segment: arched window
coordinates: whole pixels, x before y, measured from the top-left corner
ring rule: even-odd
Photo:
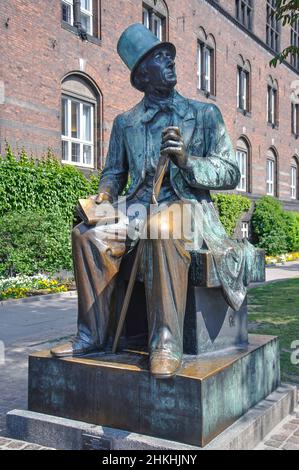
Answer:
[[[277,155],[274,149],[270,148],[267,153],[266,170],[266,191],[267,195],[274,196],[278,196],[278,177],[277,179],[278,171],[278,160]]]
[[[142,4],[142,23],[149,29],[162,41],[166,41],[168,38],[168,9],[166,3],[162,0],[145,0]]]
[[[242,56],[238,56],[237,73],[237,108],[243,111],[245,114],[250,112],[251,106],[251,68],[250,64],[248,60],[245,61]]]
[[[267,115],[268,123],[272,125],[273,128],[278,127],[279,121],[279,103],[278,84],[277,80],[272,80],[274,79],[270,76],[268,79],[267,92]]]
[[[236,189],[243,192],[250,192],[250,147],[248,143],[244,138],[240,138],[237,143],[236,155],[241,175],[240,181],[238,186]]]
[[[296,200],[298,199],[298,161],[297,157],[293,157],[291,163],[291,176],[290,174],[291,180],[291,199]]]
[[[207,35],[204,29],[200,28],[198,33],[197,64],[198,90],[204,93],[207,97],[216,95],[216,45],[214,37],[211,34]]]
[[[61,114],[62,142],[62,162],[88,168],[96,168],[101,155],[99,142],[101,142],[100,121],[100,93],[92,82],[82,75],[78,74],[72,74],[64,79],[62,83],[62,110]]]

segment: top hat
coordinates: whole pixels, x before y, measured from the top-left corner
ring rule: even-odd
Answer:
[[[171,42],[161,42],[150,30],[140,23],[135,23],[127,28],[120,37],[117,46],[117,50],[119,55],[123,61],[131,71],[131,83],[135,88],[139,89],[134,79],[136,69],[140,64],[144,58],[148,56],[153,50],[163,47],[168,47],[174,58],[176,54],[176,48]]]

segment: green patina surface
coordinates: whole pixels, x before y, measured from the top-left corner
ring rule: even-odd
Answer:
[[[292,279],[285,281],[275,282],[250,289],[248,297],[249,323],[249,329],[250,333],[254,333],[272,335],[277,335],[280,341],[282,380],[299,383],[299,365],[295,365],[291,363],[291,353],[295,351],[290,348],[293,341],[299,340],[299,279]],[[299,354],[296,355],[299,359]]]

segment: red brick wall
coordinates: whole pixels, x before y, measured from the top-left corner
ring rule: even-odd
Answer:
[[[0,108],[0,141],[2,151],[5,139],[14,147],[25,147],[34,154],[41,155],[49,146],[60,155],[60,102],[62,78],[71,71],[80,71],[79,58],[83,58],[86,64],[84,72],[94,80],[103,95],[103,154],[106,154],[112,122],[115,116],[133,106],[143,95],[132,89],[129,83],[129,72],[122,63],[116,52],[117,41],[122,31],[132,23],[141,21],[142,0],[101,0],[102,45],[85,42],[61,26],[60,0],[11,0],[0,4],[0,54],[1,58],[0,79],[5,85],[5,102]],[[265,193],[266,150],[273,145],[279,154],[279,196],[290,203],[290,164],[292,155],[299,153],[299,144],[291,134],[290,96],[290,85],[299,75],[284,65],[270,71],[269,64],[271,54],[205,0],[168,0],[169,18],[169,39],[175,43],[177,50],[178,91],[187,96],[203,101],[207,101],[197,89],[196,58],[198,29],[202,27],[216,38],[217,82],[217,94],[215,102],[222,111],[234,145],[240,136],[245,134],[252,145],[252,194],[257,195]],[[252,110],[251,117],[244,116],[236,110],[236,66],[239,53],[250,61],[252,69]],[[267,79],[270,73],[278,81],[280,98],[279,129],[274,130],[266,125],[266,101]],[[264,42],[266,27],[266,1],[255,1],[254,33]],[[234,16],[235,0],[219,0],[219,4]],[[283,47],[289,44],[289,29],[283,29],[282,40]],[[9,17],[8,28],[4,25]]]

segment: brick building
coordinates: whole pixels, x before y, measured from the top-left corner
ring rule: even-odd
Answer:
[[[141,99],[142,95],[129,86],[129,72],[122,63],[116,52],[117,41],[122,31],[133,22],[142,22],[162,38],[174,42],[177,48],[178,91],[188,97],[217,104],[222,112],[238,156],[242,177],[237,191],[255,198],[266,193],[280,198],[288,209],[299,210],[298,196],[299,132],[299,104],[293,104],[290,96],[298,78],[299,64],[296,57],[274,69],[268,66],[274,53],[292,43],[298,44],[299,28],[281,28],[271,15],[276,0],[47,0],[11,0],[0,4],[0,144],[2,153],[7,140],[14,148],[24,147],[35,155],[41,155],[49,146],[65,163],[77,165],[87,171],[103,166],[113,119]]]

